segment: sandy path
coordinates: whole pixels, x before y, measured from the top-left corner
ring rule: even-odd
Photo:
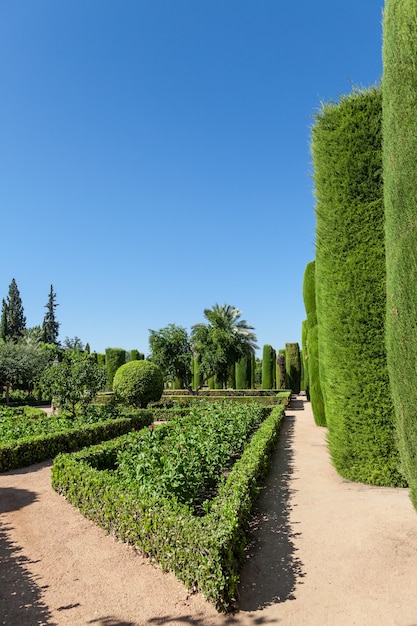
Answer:
[[[45,463],[0,475],[0,623],[12,626],[52,625],[145,626],[167,624],[174,626],[192,624],[200,626],[278,624],[289,626],[417,626],[417,516],[404,489],[384,489],[350,483],[340,478],[330,464],[325,443],[326,430],[314,426],[310,406],[301,395],[288,410],[271,471],[261,497],[241,581],[240,611],[233,616],[221,616],[198,594],[189,597],[182,584],[169,574],[162,573],[127,546],[107,536],[92,523],[85,519],[50,488],[50,463]]]

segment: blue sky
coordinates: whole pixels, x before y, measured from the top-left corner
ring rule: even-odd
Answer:
[[[51,283],[56,291],[60,339],[77,336],[99,353],[109,347],[136,348],[148,355],[149,328],[156,330],[172,323],[188,328],[204,319],[203,311],[216,303],[235,305],[255,329],[260,347],[267,343],[278,349],[293,341],[301,342],[301,324],[305,316],[301,285],[306,264],[314,258],[315,218],[309,131],[320,105],[350,92],[353,86],[368,86],[379,82],[382,72],[382,0],[302,0],[296,3],[268,0],[3,0],[0,5],[0,66],[2,86],[0,101],[0,193],[2,244],[0,298],[6,298],[12,277],[17,281],[29,327],[42,323]]]

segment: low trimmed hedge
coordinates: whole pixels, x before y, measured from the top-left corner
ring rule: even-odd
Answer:
[[[233,609],[236,598],[240,568],[243,563],[247,528],[252,507],[258,496],[260,482],[267,472],[284,414],[283,406],[276,406],[253,436],[240,458],[234,465],[226,482],[221,486],[208,514],[202,517],[193,516],[186,507],[164,500],[152,501],[139,498],[134,487],[121,489],[116,472],[111,471],[115,466],[117,452],[128,438],[124,437],[71,454],[61,454],[55,458],[52,469],[52,484],[54,489],[80,510],[83,515],[99,524],[106,532],[132,544],[155,561],[165,570],[170,570],[189,588],[198,588],[209,601],[213,602],[220,613]]]
[[[61,452],[69,452],[120,436],[134,429],[138,430],[151,424],[155,418],[152,410],[141,410],[121,418],[87,425],[81,428],[71,429],[67,431],[35,436],[28,438],[22,438],[14,442],[0,444],[0,472],[7,471],[51,459]]]

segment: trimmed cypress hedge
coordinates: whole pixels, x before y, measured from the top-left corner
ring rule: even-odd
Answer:
[[[266,390],[271,389],[275,389],[276,385],[275,381],[276,373],[276,367],[275,363],[276,359],[276,353],[271,345],[267,344],[263,346],[262,369],[262,389]]]
[[[390,394],[385,343],[385,269],[381,134],[382,98],[380,89],[375,87],[342,97],[339,103],[325,105],[316,117],[312,133],[312,147],[316,200],[317,235],[316,266],[316,294],[320,359],[320,379],[324,396],[330,454],[337,471],[347,479],[378,485],[404,485],[395,439],[393,402]]]
[[[316,298],[315,273],[315,261],[313,260],[306,265],[303,282],[303,296],[307,319],[307,340],[306,363],[308,363],[309,379],[309,396],[314,419],[317,426],[326,426],[326,421],[323,397],[320,381],[317,319]]]
[[[236,389],[251,389],[252,373],[252,368],[253,354],[243,357],[236,363]]]
[[[305,390],[307,399],[310,401],[310,390],[308,360],[308,324],[307,320],[303,320],[302,325],[302,351],[301,355],[302,373],[302,379],[301,390]]]
[[[126,352],[124,349],[116,348],[107,348],[105,352],[106,356],[106,385],[107,389],[112,390],[114,376],[116,372],[120,367],[126,363]]]
[[[301,366],[299,344],[297,343],[286,343],[286,358],[285,360],[286,364],[287,386],[292,390],[294,394],[298,394],[300,392],[301,376]]]
[[[414,0],[393,1],[387,0],[384,13],[383,64],[383,160],[386,231],[387,309],[387,353],[390,382],[395,408],[398,443],[404,471],[410,486],[410,494],[413,505],[417,510],[417,388],[416,383],[417,337],[416,325],[417,313],[417,290],[416,286],[417,248],[417,172],[416,168],[417,146],[417,76],[415,68],[417,56],[417,7]]]

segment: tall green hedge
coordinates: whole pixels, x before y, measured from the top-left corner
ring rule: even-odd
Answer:
[[[301,370],[300,351],[298,343],[286,343],[286,358],[285,360],[286,364],[287,384],[288,388],[290,388],[294,394],[298,394],[300,392],[301,374]]]
[[[310,389],[308,361],[308,324],[307,320],[303,320],[302,325],[302,357],[301,361],[302,365],[302,381],[301,388],[306,394],[307,400],[310,400]]]
[[[112,390],[114,376],[116,372],[120,366],[126,364],[126,352],[124,349],[116,348],[107,348],[105,352],[106,356],[106,377],[107,375],[106,385],[107,389]]]
[[[263,346],[262,369],[262,389],[276,389],[276,379],[275,381],[276,373],[276,353],[271,345],[267,344]]]
[[[326,421],[323,397],[320,380],[317,317],[315,275],[315,261],[313,260],[306,265],[303,281],[303,296],[307,319],[307,340],[306,338],[307,349],[305,353],[305,363],[308,363],[309,381],[309,397],[315,423],[319,426],[326,426]]]
[[[386,1],[384,14],[383,61],[383,150],[384,196],[386,220],[387,317],[387,351],[390,382],[395,408],[398,443],[404,471],[410,486],[410,495],[414,506],[417,510],[417,395],[416,374],[417,352],[417,285],[416,281],[417,253],[417,82],[416,66],[417,58],[417,6],[414,0]]]
[[[236,389],[251,389],[252,385],[252,366],[253,356],[252,354],[241,358],[236,364]]]
[[[337,471],[347,479],[379,485],[404,485],[395,440],[393,403],[390,395],[385,340],[385,269],[381,131],[382,125],[382,96],[379,88],[374,87],[342,97],[338,103],[325,105],[316,117],[312,132],[312,148],[316,201],[316,294],[320,359],[320,381],[323,387],[330,454]]]

